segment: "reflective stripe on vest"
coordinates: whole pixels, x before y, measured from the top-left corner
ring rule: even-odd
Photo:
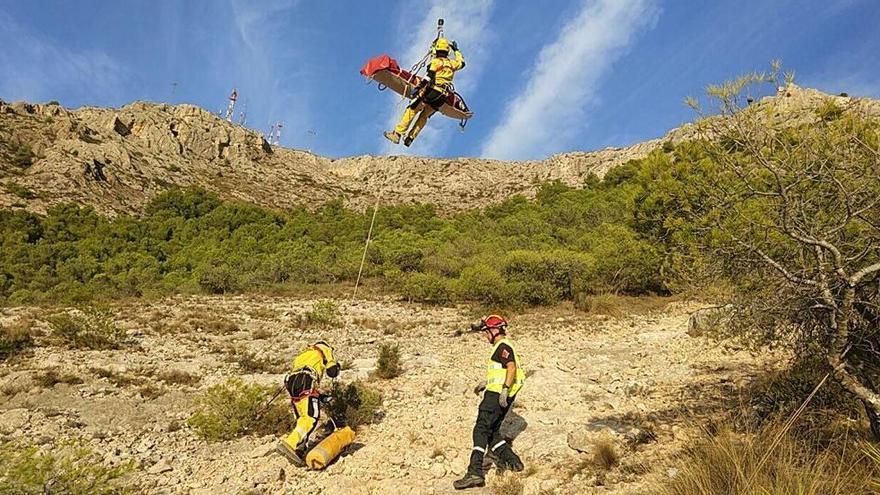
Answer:
[[[501,392],[506,379],[507,371],[505,367],[500,363],[496,362],[491,359],[502,342],[514,349],[514,362],[516,365],[516,372],[514,382],[509,391],[509,396],[515,396],[524,383],[525,375],[519,361],[519,356],[513,347],[511,342],[505,338],[496,342],[489,356],[486,379],[487,385],[485,390],[498,393]]]

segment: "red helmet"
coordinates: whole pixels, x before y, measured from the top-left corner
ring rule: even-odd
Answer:
[[[498,328],[505,331],[508,324],[506,320],[502,317],[498,315],[489,315],[484,321],[485,327],[490,328]]]

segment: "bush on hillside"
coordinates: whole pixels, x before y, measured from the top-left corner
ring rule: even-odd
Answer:
[[[73,348],[100,350],[105,349],[117,349],[123,344],[126,338],[126,331],[115,324],[111,312],[93,307],[86,307],[75,312],[62,313],[47,318],[51,329],[52,335]]]
[[[379,350],[375,375],[382,379],[390,379],[399,376],[403,371],[401,366],[399,346],[390,344],[381,344]]]
[[[360,382],[355,382],[345,385],[334,381],[330,394],[331,400],[326,411],[338,427],[347,426],[356,429],[361,426],[370,424],[376,421],[382,402],[381,394]]]
[[[196,399],[196,409],[187,422],[200,438],[210,441],[221,441],[234,439],[250,433],[257,435],[280,434],[289,432],[294,426],[294,416],[290,413],[288,403],[282,397],[267,408],[266,405],[276,390],[276,387],[267,387],[254,384],[246,384],[239,379],[231,379],[223,383],[211,386]]]
[[[17,354],[33,345],[33,339],[28,321],[10,325],[0,325],[0,362]]]
[[[54,446],[50,449],[44,449],[6,439],[0,441],[0,493],[19,494],[23,495],[53,493],[76,495],[115,495],[134,493],[128,482],[128,475],[136,469],[132,462],[113,467],[106,465],[102,457],[90,449],[74,442]]]

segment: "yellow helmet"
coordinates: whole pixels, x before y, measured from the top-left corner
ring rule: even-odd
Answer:
[[[440,37],[434,42],[433,49],[434,53],[440,51],[444,51],[448,52],[450,47],[449,41],[445,38]]]

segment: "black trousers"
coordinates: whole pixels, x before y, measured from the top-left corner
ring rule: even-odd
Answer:
[[[417,98],[409,105],[414,110],[418,109],[419,104],[423,102],[435,110],[439,110],[446,101],[447,94],[438,90],[434,87],[429,87],[421,97]]]
[[[513,453],[509,444],[501,437],[500,428],[514,401],[514,397],[509,397],[507,407],[502,408],[499,403],[499,393],[486,391],[479,406],[476,422],[473,431],[473,448],[468,469],[469,473],[482,476],[482,469],[483,457],[488,450],[493,451],[502,460],[508,459]]]

